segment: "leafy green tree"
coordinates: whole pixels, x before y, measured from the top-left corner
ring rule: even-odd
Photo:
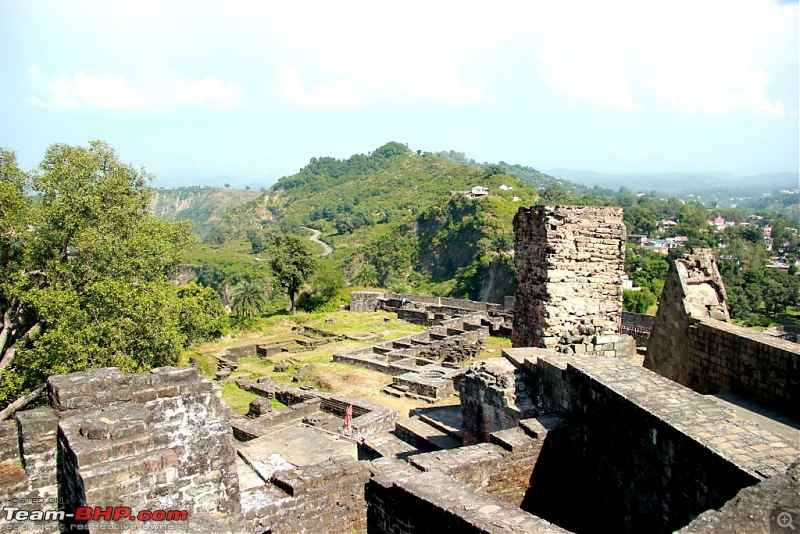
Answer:
[[[186,339],[202,341],[213,339],[221,335],[227,322],[227,318],[223,304],[218,294],[214,289],[192,282],[186,285],[178,287],[177,295],[180,300],[180,313],[179,326]]]
[[[251,280],[243,280],[234,286],[231,292],[231,311],[237,316],[245,321],[249,321],[262,314],[267,304],[265,288],[263,282],[257,279]]]
[[[312,278],[312,283],[314,292],[321,296],[322,300],[326,302],[332,299],[339,291],[345,287],[346,283],[342,271],[338,269],[329,261],[319,262],[315,273]]]
[[[763,281],[763,295],[766,312],[774,316],[784,312],[787,306],[791,306],[797,304],[798,292],[800,285],[796,277],[791,276],[779,269],[769,268],[765,270]]]
[[[656,303],[656,297],[647,288],[643,288],[637,291],[629,290],[623,290],[623,307],[624,311],[635,313],[646,313],[647,309]]]
[[[181,303],[173,281],[180,257],[192,238],[185,224],[168,223],[148,215],[152,191],[146,185],[151,176],[123,163],[108,145],[97,140],[85,148],[59,144],[49,147],[38,171],[30,178],[18,169],[13,152],[0,150],[0,336],[0,406],[40,384],[48,375],[114,365],[125,371],[141,371],[153,366],[173,364],[188,341],[189,324],[180,325]]]
[[[296,235],[287,234],[275,236],[268,250],[270,258],[269,263],[277,285],[284,289],[291,302],[291,311],[293,316],[296,312],[295,298],[304,284],[312,275],[316,268],[316,259],[313,255],[308,240]]]
[[[374,265],[368,263],[363,265],[356,274],[353,280],[354,284],[363,287],[376,287],[378,283],[378,274]]]

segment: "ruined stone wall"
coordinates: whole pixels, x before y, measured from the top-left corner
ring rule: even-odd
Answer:
[[[711,319],[695,319],[687,332],[689,350],[684,360],[685,369],[681,372],[687,377],[687,386],[701,393],[737,393],[762,402],[800,419],[800,345],[739,326]]]
[[[273,473],[269,486],[246,491],[241,495],[245,519],[253,531],[260,532],[284,533],[361,532],[366,530],[366,514],[367,504],[364,497],[364,487],[370,476],[368,464],[343,456],[329,459],[319,464]]]
[[[719,320],[730,322],[726,304],[726,295],[722,278],[718,270],[716,260],[709,250],[699,250],[697,254],[684,256],[683,258],[671,261],[648,343],[644,366],[681,384],[688,385],[689,381],[685,364],[689,351],[687,334],[693,317],[712,317]]]
[[[222,401],[220,392],[207,379],[198,379],[196,369],[161,368],[139,374],[122,374],[118,369],[110,368],[52,377],[48,381],[53,406],[59,413],[59,456],[64,459],[59,465],[67,511],[73,511],[76,506],[129,506],[135,509],[164,509],[187,510],[189,517],[208,516],[215,514],[228,515],[232,525],[240,518],[239,491],[231,429],[228,421],[229,411]]]
[[[589,529],[619,532],[668,532],[683,527],[704,510],[720,507],[742,488],[782,473],[800,456],[798,447],[746,420],[738,419],[716,402],[642,368],[618,359],[567,357],[541,349],[512,349],[505,352],[529,373],[539,411],[560,413],[569,423],[566,439],[556,440],[550,451],[541,453],[531,479],[531,489],[522,503],[524,509],[574,531]]]
[[[528,393],[529,389],[518,369],[507,360],[499,357],[472,364],[462,380],[460,386],[460,400],[463,417],[463,439],[465,445],[489,442],[493,433],[516,427],[521,419],[527,417],[534,407]]]
[[[535,206],[520,209],[514,219],[515,240],[516,292],[512,342],[515,347],[549,347],[592,344],[591,336],[617,335],[620,331],[622,304],[622,277],[624,266],[625,229],[620,208],[584,206]]]
[[[380,305],[379,300],[386,294],[381,292],[353,291],[350,298],[350,310],[356,312],[374,312],[380,309]]]
[[[635,340],[637,347],[647,347],[655,318],[654,316],[627,312],[622,312],[622,323],[621,332],[632,337]]]
[[[48,407],[42,407],[17,413],[12,420],[0,422],[0,501],[6,507],[14,507],[24,510],[56,510],[64,503],[59,499],[57,483],[57,436],[58,422],[54,411]],[[58,529],[58,521],[48,521],[44,523],[24,522],[14,525],[29,531],[48,529],[53,532]],[[0,530],[3,530],[4,520],[0,520]]]
[[[408,534],[438,532],[456,532],[468,534],[491,533],[503,534],[520,533],[560,534],[566,531],[493,496],[476,490],[438,471],[419,473],[410,468],[397,467],[384,473],[377,473],[367,484],[365,492],[368,505],[367,516],[370,533]],[[383,466],[379,460],[373,463]]]
[[[414,455],[409,458],[410,464],[425,472],[438,471],[449,476],[462,483],[487,493],[516,506],[520,506],[529,489],[533,471],[549,433],[563,431],[565,421],[557,416],[546,416],[540,419],[529,419],[521,421],[520,426],[496,432],[490,436],[491,443],[485,443],[452,449]]]
[[[1,494],[9,503],[14,499],[32,499],[30,509],[51,510],[57,507],[68,514],[79,506],[121,506],[139,510],[186,510],[189,521],[181,524],[192,532],[218,532],[227,529],[242,529],[238,481],[228,410],[210,381],[198,378],[196,369],[162,368],[139,374],[124,374],[114,367],[52,377],[47,380],[49,406],[17,413],[14,422],[0,423],[0,476],[3,480]],[[100,528],[98,524],[66,520],[65,527]],[[46,526],[39,524],[35,528],[58,528],[57,524]],[[216,521],[225,518],[225,525]]]
[[[800,415],[800,347],[796,344],[731,324],[725,303],[726,295],[716,261],[709,251],[700,251],[671,263],[648,345],[644,366],[668,378],[704,394],[736,393],[763,403],[796,417]]]

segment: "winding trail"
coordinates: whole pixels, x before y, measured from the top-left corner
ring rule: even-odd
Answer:
[[[323,246],[326,251],[320,256],[326,256],[332,253],[333,251],[332,247],[318,238],[321,234],[321,231],[308,227],[302,227],[305,229],[309,229],[312,233],[311,240]]]

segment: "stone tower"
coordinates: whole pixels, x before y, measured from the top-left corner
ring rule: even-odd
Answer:
[[[514,219],[516,279],[516,294],[512,340],[513,347],[531,347],[552,348],[566,352],[619,356],[620,349],[629,350],[627,336],[620,336],[622,301],[622,278],[624,267],[626,233],[622,208],[587,206],[536,206],[528,208],[520,208]]]

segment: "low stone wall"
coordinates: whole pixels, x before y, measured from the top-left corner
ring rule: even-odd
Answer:
[[[383,297],[384,293],[380,292],[356,291],[352,291],[350,298],[350,310],[354,312],[374,312],[380,309],[380,304],[379,299]]]
[[[687,386],[701,393],[725,393],[730,392],[744,395],[762,402],[800,419],[800,345],[718,320],[706,318],[694,321],[688,332],[689,351],[685,369],[681,374],[687,376]]]
[[[655,316],[651,315],[628,312],[622,312],[622,325],[625,326],[635,327],[648,329],[652,329],[655,321]]]
[[[231,420],[231,424],[234,435],[238,441],[249,441],[267,433],[270,429],[277,425],[295,421],[299,423],[307,416],[320,411],[321,405],[321,399],[317,398],[313,398],[291,405],[285,409],[272,411],[255,418],[251,418],[232,415]]]
[[[364,497],[364,487],[371,475],[367,464],[345,456],[333,458],[318,464],[294,470],[280,471],[273,474],[269,485],[244,492],[242,496],[242,505],[245,518],[254,531],[279,533],[360,532],[367,530],[367,504]]]
[[[240,430],[245,437],[256,432],[265,433],[259,430],[263,422],[271,425],[276,418],[301,418],[317,411],[322,411],[344,419],[347,408],[352,405],[353,417],[351,422],[352,438],[359,438],[375,432],[392,430],[399,416],[395,410],[357,398],[312,390],[302,390],[281,384],[262,377],[257,384],[246,380],[236,381],[242,388],[268,398],[275,398],[294,409],[272,412],[255,419],[237,418],[234,427]]]
[[[622,319],[621,333],[632,337],[635,341],[637,348],[646,348],[650,337],[655,317],[649,315],[632,313],[628,312],[622,312]]]
[[[367,484],[365,493],[368,504],[367,516],[370,533],[405,533],[456,532],[468,534],[503,533],[532,533],[551,534],[567,532],[502,500],[469,487],[438,471],[432,471],[419,474],[399,469],[373,477]]]

